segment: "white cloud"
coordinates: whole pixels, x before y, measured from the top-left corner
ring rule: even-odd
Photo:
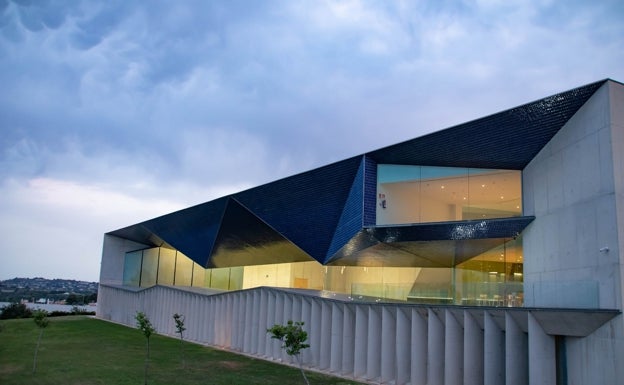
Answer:
[[[49,267],[39,256],[46,254],[77,263],[82,257],[90,261],[90,272],[97,271],[102,233],[181,208],[443,128],[606,77],[624,80],[623,7],[619,1],[583,2],[534,2],[496,1],[430,2],[323,1],[213,2],[189,1],[115,2],[9,3],[0,17],[0,124],[3,134],[0,138],[0,224],[7,257],[18,255]],[[21,265],[19,275],[32,275],[27,265]]]

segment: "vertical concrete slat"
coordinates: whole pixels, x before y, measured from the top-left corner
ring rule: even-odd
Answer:
[[[251,339],[250,354],[256,355],[259,351],[259,338],[258,333],[259,327],[260,309],[261,305],[260,300],[260,293],[259,289],[254,289],[252,293],[252,308],[253,308],[251,321]]]
[[[466,310],[464,313],[464,379],[463,381],[464,385],[482,385],[484,382],[484,338],[483,331],[473,316]]]
[[[355,304],[355,339],[354,346],[355,344],[354,359],[354,378],[363,378],[366,374],[368,343],[368,306],[363,304]]]
[[[232,349],[236,351],[241,351],[243,343],[244,335],[244,328],[243,330],[244,322],[244,314],[241,307],[243,302],[241,299],[242,294],[239,290],[239,292],[232,293],[233,301],[233,320],[232,343]]]
[[[344,324],[343,317],[343,305],[333,301],[331,304],[332,311],[331,312],[331,326],[330,359],[329,368],[331,372],[336,373],[342,372],[343,350],[344,345],[343,344]]]
[[[354,368],[355,348],[356,350],[355,339],[355,310],[353,306],[349,304],[343,305],[342,352],[342,375],[348,375],[355,376]]]
[[[432,309],[428,309],[428,332],[427,351],[428,355],[427,360],[427,385],[440,385],[444,384],[444,358],[445,336],[444,325],[436,313]]]
[[[214,344],[214,340],[215,316],[215,309],[214,305],[215,301],[215,297],[211,296],[208,300],[206,324],[206,342],[210,345]]]
[[[396,313],[396,329],[395,342],[396,348],[395,352],[396,360],[396,378],[395,383],[398,385],[408,384],[410,380],[411,354],[411,323],[409,313],[411,316],[411,311],[402,307],[398,307]]]
[[[415,308],[411,308],[411,361],[410,384],[426,384],[427,379],[428,357],[428,320]]]
[[[380,378],[381,372],[381,336],[382,332],[381,312],[379,307],[372,305],[368,307],[368,335],[367,337],[368,341],[366,375],[367,380],[376,380]]]
[[[331,303],[325,301],[320,302],[321,318],[321,324],[319,337],[320,337],[319,366],[320,370],[325,370],[329,369],[331,360],[332,330],[332,309]]]
[[[311,347],[319,341],[314,340],[315,337],[312,331],[311,327],[313,326],[312,309],[312,300],[308,298],[301,297],[301,319],[304,323],[305,329],[308,333],[309,339]],[[312,356],[311,349],[304,349],[300,355],[301,362],[306,364],[308,366],[312,366],[314,361]],[[291,358],[289,358],[291,362],[295,361]]]
[[[264,354],[266,357],[273,358],[275,352],[278,352],[279,346],[279,341],[274,339],[270,338],[270,335],[266,333],[266,330],[276,324],[276,298],[275,293],[263,288],[263,291],[266,292],[267,300],[267,314],[265,328],[260,330],[260,332],[264,331],[266,343],[265,348]]]
[[[381,369],[380,374],[382,383],[396,383],[396,369],[397,333],[397,323],[396,306],[390,305],[385,305],[381,307],[381,349],[380,357]]]
[[[311,298],[310,301],[311,306],[310,321],[306,323],[309,329],[310,348],[305,350],[310,352],[310,358],[309,365],[315,367],[320,365],[320,361],[322,338],[322,306],[317,298]]]
[[[504,385],[505,377],[505,339],[503,331],[500,329],[487,310],[484,313],[484,385]]]
[[[528,313],[528,339],[529,373],[529,383],[533,385],[544,385],[556,383],[556,364],[555,337],[545,333],[541,326],[532,314]]]
[[[447,309],[445,312],[445,329],[444,368],[444,381],[445,385],[461,384],[463,380],[463,350],[464,352],[463,330],[462,326],[451,311]]]
[[[517,323],[509,313],[506,313],[505,323],[506,322],[505,332],[506,344],[506,385],[522,385],[528,383],[528,342],[526,334],[520,328]]]
[[[257,331],[258,347],[257,351],[260,356],[266,357],[267,343],[269,338],[266,333],[267,325],[268,308],[269,296],[267,291],[264,287],[259,289],[260,299],[260,307],[258,315]]]

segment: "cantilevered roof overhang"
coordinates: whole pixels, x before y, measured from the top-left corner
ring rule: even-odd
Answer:
[[[488,222],[488,232],[479,231],[480,222],[467,221],[455,223],[385,227],[374,226],[376,164],[393,164],[522,170],[543,147],[607,80],[603,80],[431,134],[344,160],[114,231],[107,234],[138,242],[149,247],[159,246],[175,248],[204,267],[217,267],[313,260],[323,264],[335,263],[342,258],[344,263],[364,250],[386,256],[383,262],[401,266],[401,253],[407,257],[420,253],[435,242],[447,257],[451,249],[455,251],[453,260],[445,260],[440,256],[435,263],[452,264],[493,243],[502,241],[521,231],[530,221],[530,216],[498,222]],[[402,241],[391,242],[392,235],[398,233]]]

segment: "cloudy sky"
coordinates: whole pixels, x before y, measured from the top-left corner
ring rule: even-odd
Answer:
[[[0,279],[37,276],[98,281],[103,233],[198,203],[431,132],[605,78],[624,81],[624,2],[620,0],[539,1],[487,0],[443,1],[203,1],[92,1],[0,0]]]

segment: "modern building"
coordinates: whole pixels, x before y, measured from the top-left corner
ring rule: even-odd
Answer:
[[[161,334],[174,334],[173,313],[185,314],[188,339],[271,360],[290,360],[266,333],[267,327],[290,320],[305,321],[311,345],[301,357],[308,368],[369,382],[393,384],[614,384],[624,379],[624,322],[622,316],[624,283],[624,85],[612,80],[603,80],[447,129],[335,163],[107,233],[104,238],[97,317],[133,326],[136,311],[145,311]]]

